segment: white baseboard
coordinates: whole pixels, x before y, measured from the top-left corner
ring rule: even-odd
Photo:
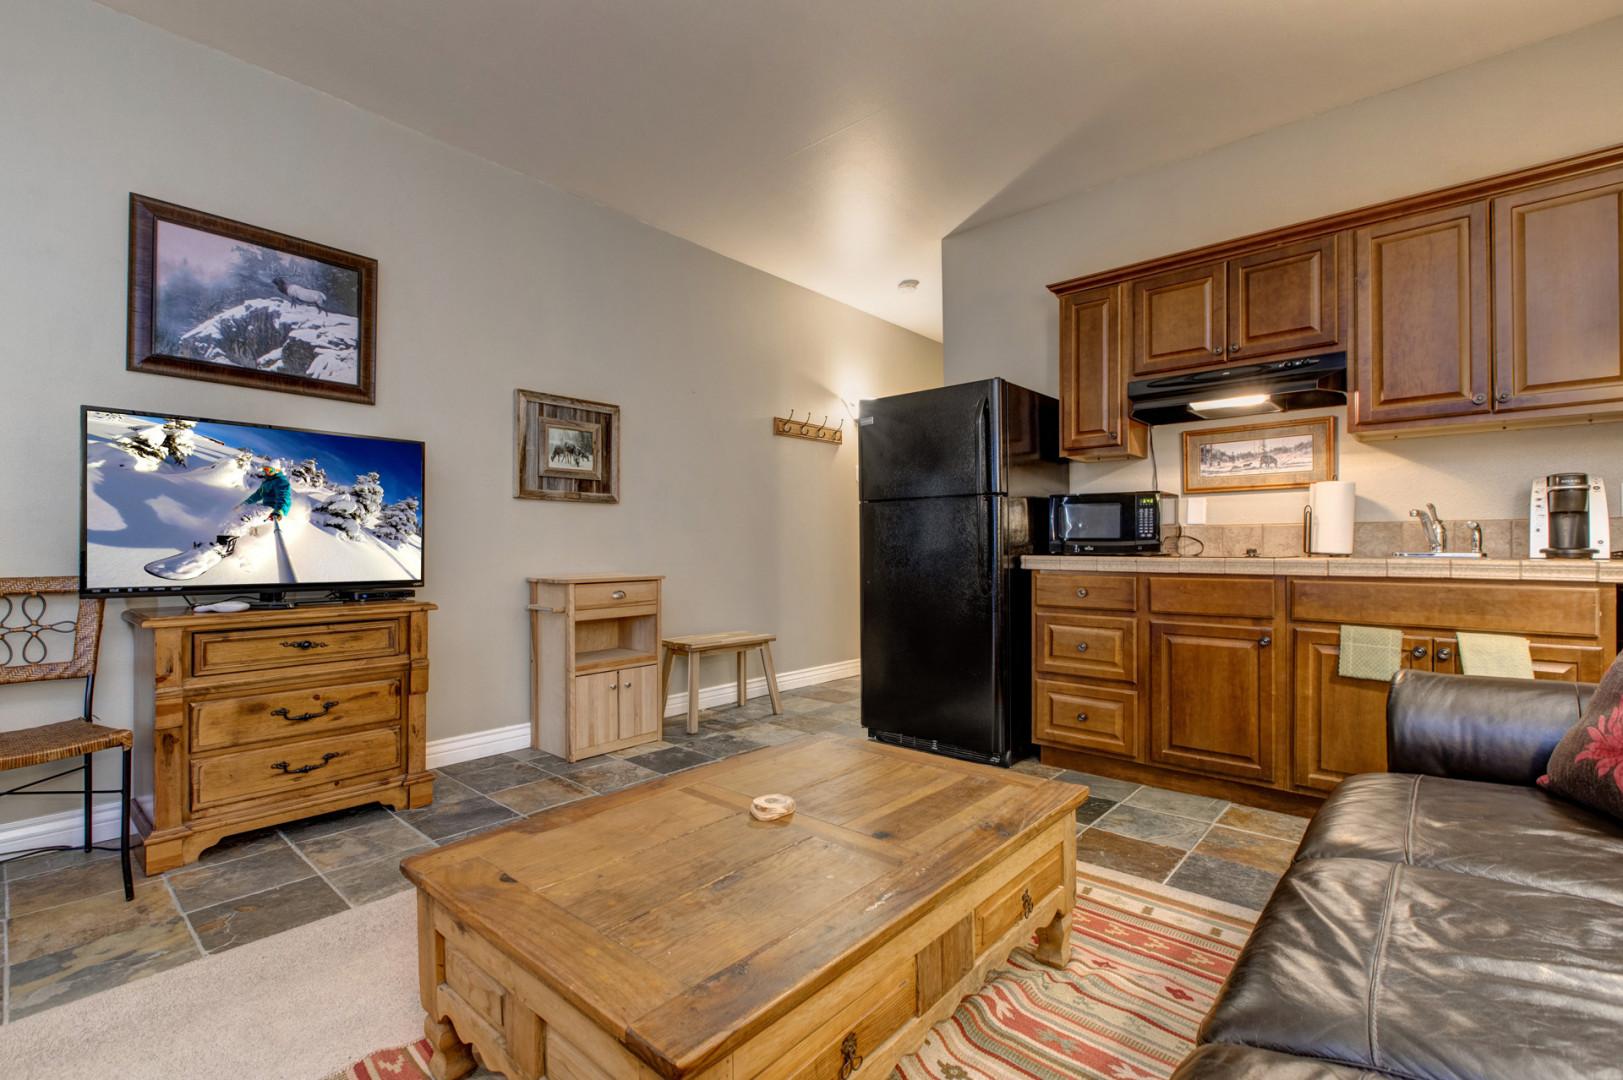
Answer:
[[[426,749],[427,765],[430,769],[530,747],[530,724],[524,723],[430,741]],[[0,854],[32,848],[59,845],[75,845],[82,842],[82,810],[76,809],[26,819],[0,826]],[[780,673],[777,681],[782,691],[860,675],[860,660],[852,660]],[[119,818],[116,801],[105,801],[96,805],[93,815],[93,838],[97,843],[117,839]],[[736,701],[736,681],[701,688],[700,703],[702,708],[730,705]],[[684,690],[671,694],[663,711],[666,717],[686,715],[688,693]],[[748,680],[748,693],[751,698],[767,695],[766,679],[762,676]]]

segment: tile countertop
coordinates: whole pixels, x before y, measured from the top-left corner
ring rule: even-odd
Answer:
[[[1020,560],[1023,568],[1036,570],[1257,575],[1284,575],[1381,578],[1439,578],[1483,580],[1580,581],[1623,584],[1623,560],[1567,560],[1419,559],[1337,557],[1241,558],[1156,556],[1086,556],[1026,555]]]

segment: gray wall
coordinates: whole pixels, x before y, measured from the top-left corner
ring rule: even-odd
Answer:
[[[0,574],[76,572],[79,405],[88,403],[423,439],[428,443],[428,586],[420,595],[441,605],[431,620],[430,740],[520,723],[528,718],[525,577],[561,571],[665,573],[667,633],[746,628],[776,631],[780,672],[851,660],[858,655],[854,438],[838,449],[772,436],[768,417],[791,408],[842,417],[844,400],[940,384],[939,344],[370,115],[332,98],[80,0],[8,0],[0,10],[0,138],[7,151],[0,177],[0,292],[10,316],[0,352],[6,398],[0,410]],[[379,260],[378,404],[370,407],[124,372],[127,196],[131,190],[370,255]],[[515,386],[616,403],[623,408],[622,502],[614,507],[545,503],[512,499],[512,396]],[[110,723],[127,723],[131,701],[129,632],[112,604],[104,640],[101,712]],[[28,723],[41,700],[68,710],[73,693],[1,688],[0,728]],[[705,682],[732,681],[719,664]]]
[[[948,383],[998,373],[1051,392],[1057,391],[1057,303],[1044,286],[1051,282],[1623,142],[1623,20],[1614,20],[1341,108],[1042,207],[950,236],[944,243],[946,374]],[[1394,521],[1428,498],[1449,518],[1526,517],[1529,479],[1561,468],[1604,475],[1613,501],[1623,480],[1623,425],[1598,425],[1365,443],[1341,438],[1341,477],[1358,483],[1360,519]],[[1207,510],[1213,522],[1299,522],[1305,495],[1291,491],[1212,496]],[[1149,487],[1152,467],[1146,462],[1071,466],[1074,490]],[[1179,491],[1181,427],[1155,428],[1161,487]]]

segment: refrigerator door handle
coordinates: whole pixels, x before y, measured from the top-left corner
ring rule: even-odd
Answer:
[[[983,401],[976,419],[976,456],[977,474],[986,485],[983,490],[989,493],[996,492],[998,489],[991,474],[991,459],[987,451],[990,401]]]

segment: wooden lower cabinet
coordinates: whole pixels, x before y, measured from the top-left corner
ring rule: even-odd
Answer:
[[[1390,626],[1403,631],[1401,663],[1403,669],[1458,673],[1458,630],[1513,634],[1528,638],[1536,677],[1596,683],[1618,653],[1617,585],[1567,583],[1146,574],[1036,572],[1032,625],[1034,666],[1033,738],[1051,764],[1219,796],[1305,812],[1350,775],[1386,769],[1386,683],[1344,678],[1338,673],[1340,624]],[[1105,610],[1078,612],[1077,603],[1108,605]]]
[[[1339,675],[1339,628],[1296,628],[1292,628],[1293,679],[1293,780],[1298,786],[1318,791],[1331,791],[1345,778],[1356,773],[1385,771],[1387,756],[1386,723],[1387,684]],[[1430,639],[1405,636],[1402,659],[1403,668],[1429,669]]]
[[[1151,685],[1150,759],[1155,762],[1251,780],[1269,781],[1273,776],[1275,657],[1271,628],[1251,624],[1149,620]]]

